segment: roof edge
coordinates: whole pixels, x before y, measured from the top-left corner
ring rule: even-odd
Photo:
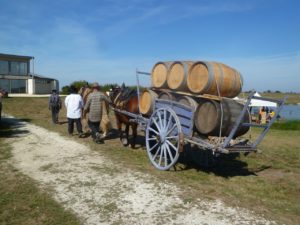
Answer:
[[[20,55],[8,54],[0,53],[0,57],[12,58],[25,59],[34,59],[34,57],[32,56],[26,56]]]

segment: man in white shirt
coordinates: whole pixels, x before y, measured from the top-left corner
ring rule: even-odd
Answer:
[[[68,127],[68,131],[69,135],[72,135],[73,133],[74,127],[74,123],[76,123],[76,127],[80,138],[81,137],[83,136],[81,120],[81,115],[83,107],[83,101],[82,97],[78,94],[77,95],[76,88],[73,86],[71,86],[70,95],[67,96],[65,100],[65,104],[67,111]]]

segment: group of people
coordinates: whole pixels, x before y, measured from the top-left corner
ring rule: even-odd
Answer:
[[[260,107],[259,112],[258,122],[261,124],[264,124],[269,122],[275,115],[275,111],[272,109],[268,107]]]
[[[103,101],[110,103],[110,99],[100,91],[100,87],[98,83],[93,83],[91,87],[93,91],[89,94],[85,104],[84,104],[82,96],[79,94],[74,86],[71,86],[70,90],[70,94],[65,98],[65,106],[67,110],[68,128],[68,134],[73,135],[74,128],[74,124],[76,124],[76,128],[79,135],[79,137],[84,137],[83,129],[82,128],[81,117],[86,118],[88,113],[88,125],[91,131],[91,135],[93,139],[93,141],[99,144],[103,142],[103,138],[100,134],[100,124],[102,120],[102,106]],[[62,103],[60,98],[56,90],[53,90],[51,95],[49,99],[49,109],[52,113],[52,122],[56,124],[58,121],[58,117],[59,111],[62,107]]]

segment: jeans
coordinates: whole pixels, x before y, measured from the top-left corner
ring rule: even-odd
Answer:
[[[54,123],[58,123],[58,119],[59,111],[60,110],[59,107],[51,107],[52,117],[52,122]]]
[[[81,119],[79,118],[76,119],[68,118],[68,132],[69,134],[73,134],[74,127],[74,123],[76,123],[76,127],[79,134],[82,134],[83,133],[82,128]]]
[[[93,121],[88,120],[88,124],[91,130],[91,134],[93,139],[96,139],[96,133],[99,133],[100,131],[100,127],[99,129],[100,125],[100,121],[96,122],[91,122]]]

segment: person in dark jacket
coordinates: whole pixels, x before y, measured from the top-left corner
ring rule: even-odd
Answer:
[[[0,91],[0,122],[1,120],[2,116],[1,118],[2,112],[2,99],[4,94],[3,94],[1,90]]]
[[[48,107],[50,111],[51,109],[52,115],[52,122],[55,124],[59,123],[58,122],[58,120],[59,112],[62,106],[62,103],[60,97],[57,92],[56,90],[52,90],[52,94],[50,95]]]

